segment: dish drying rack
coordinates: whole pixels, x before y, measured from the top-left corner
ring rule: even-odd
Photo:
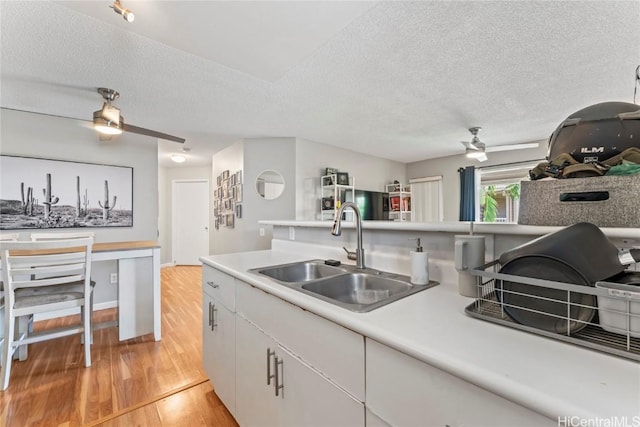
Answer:
[[[464,309],[467,314],[476,318],[607,353],[640,362],[640,286],[626,285],[603,281],[597,282],[595,287],[531,278],[499,273],[501,267],[499,261],[495,260],[470,271],[472,275],[477,276],[477,293],[476,300]],[[561,316],[538,310],[530,305],[514,305],[505,301],[504,295],[508,293],[524,295],[528,301],[540,300],[541,305],[549,302],[548,298],[527,293],[521,294],[505,289],[504,283],[509,282],[559,290],[567,297],[561,301],[553,299],[552,304],[565,304],[567,315]],[[508,312],[513,310],[522,310],[547,316],[552,316],[557,321],[563,320],[567,322],[566,333],[557,333],[519,323],[512,318]],[[597,305],[585,307],[598,311],[590,321],[578,320],[570,314],[577,309],[585,309],[584,305],[573,301],[576,293],[596,296]],[[576,323],[581,323],[580,328],[575,328]],[[544,295],[545,289],[540,289]],[[527,288],[534,290],[538,288]]]

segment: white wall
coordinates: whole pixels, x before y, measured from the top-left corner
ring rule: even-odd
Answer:
[[[244,182],[244,193],[246,202],[243,200],[243,238],[246,250],[266,249],[271,247],[271,228],[258,225],[258,221],[264,219],[294,219],[297,187],[296,176],[296,138],[254,138],[245,140],[244,161],[245,165]],[[274,170],[280,173],[284,179],[284,191],[276,200],[266,200],[260,196],[256,188],[256,181],[259,175],[266,170]],[[259,235],[260,228],[265,228],[265,236]]]
[[[231,174],[243,169],[243,193],[248,193],[247,182],[244,170],[244,143],[239,141],[213,155],[212,162],[212,172],[211,181],[212,197],[214,192],[217,187],[217,178],[223,171],[229,170]],[[233,229],[221,226],[216,231],[215,226],[211,227],[210,238],[210,250],[211,254],[217,254],[229,252],[236,252],[241,250],[241,240],[233,238],[242,232],[243,220],[235,222]],[[210,204],[212,210],[214,205],[212,198]],[[215,220],[212,216],[211,223],[215,225]],[[243,194],[243,199],[248,196]]]
[[[538,160],[542,161],[546,157],[547,145],[547,140],[541,140],[538,148],[488,153],[488,160],[481,163],[475,160],[466,158],[464,154],[433,159],[406,164],[407,179],[435,176],[439,175],[443,176],[444,214],[444,221],[459,221],[459,213],[460,185],[458,168],[469,166],[484,167],[523,161]]]
[[[0,113],[1,122],[0,131],[0,154],[51,159],[133,167],[133,227],[93,228],[97,241],[156,240],[158,227],[158,187],[157,176],[158,162],[157,139],[129,133],[125,133],[107,142],[99,142],[97,133],[84,122],[68,119],[2,109]]]
[[[337,169],[342,172],[348,172],[350,177],[354,177],[356,189],[375,191],[385,191],[385,185],[394,181],[407,182],[406,165],[403,163],[355,152],[350,150],[318,143],[298,138],[296,142],[296,182],[297,182],[295,219],[302,220],[316,220],[319,212],[320,177],[324,174],[325,168],[330,167]]]
[[[159,234],[158,239],[162,247],[162,254],[161,261],[164,265],[172,262],[172,181],[177,180],[204,179],[209,180],[210,184],[210,188],[213,188],[211,181],[211,166],[204,166],[200,167],[159,167],[158,172],[159,198]],[[212,230],[212,216],[210,216],[209,230]]]
[[[270,248],[271,236],[271,229],[266,227],[264,236],[260,236],[260,226],[257,222],[262,219],[293,219],[294,213],[296,188],[295,173],[295,138],[252,138],[237,142],[215,154],[212,163],[212,189],[216,187],[216,179],[225,169],[233,173],[239,170],[243,172],[243,185],[242,218],[236,218],[234,228],[220,226],[218,230],[212,227],[210,246],[212,254],[257,250]],[[255,183],[259,174],[266,170],[276,170],[283,176],[285,184],[283,194],[275,200],[265,200],[258,194]],[[214,217],[212,223],[216,222]]]
[[[86,122],[4,109],[0,109],[0,154],[133,167],[133,227],[90,228],[95,234],[95,241],[100,242],[142,240],[156,240],[158,231],[158,160],[157,139],[128,133],[119,136],[108,142],[100,142],[95,131],[88,126]],[[116,287],[109,285],[109,273],[116,272],[115,262],[101,263],[92,270],[92,277],[96,282],[104,285],[96,287],[94,299],[96,303],[115,300]],[[24,230],[25,235],[30,230]]]

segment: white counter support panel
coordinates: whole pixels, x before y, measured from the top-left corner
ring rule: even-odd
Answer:
[[[119,337],[120,341],[152,333],[156,341],[161,340],[161,308],[160,263],[160,247],[157,242],[149,241],[133,241],[129,242],[99,243],[94,244],[92,258],[93,262],[117,260],[118,276],[118,317]]]

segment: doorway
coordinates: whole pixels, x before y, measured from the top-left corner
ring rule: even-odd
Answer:
[[[200,265],[199,257],[209,255],[209,180],[173,180],[172,185],[172,259],[175,265]]]

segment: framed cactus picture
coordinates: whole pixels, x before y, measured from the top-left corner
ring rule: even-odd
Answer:
[[[0,155],[0,230],[102,227],[133,227],[133,168],[129,167],[15,156]]]

